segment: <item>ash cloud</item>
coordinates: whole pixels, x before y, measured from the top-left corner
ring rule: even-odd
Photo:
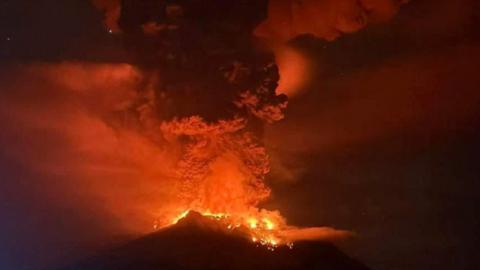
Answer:
[[[72,63],[57,64],[37,64],[2,66],[1,77],[2,91],[0,95],[0,126],[3,131],[0,136],[2,164],[1,212],[10,218],[3,224],[1,238],[5,239],[1,254],[10,254],[1,260],[2,266],[14,269],[24,269],[48,267],[83,254],[87,254],[116,241],[150,231],[162,205],[168,205],[169,191],[163,188],[168,182],[167,172],[168,160],[160,146],[146,139],[134,127],[118,129],[113,124],[121,119],[115,111],[125,107],[135,94],[141,76],[133,66],[123,65]]]
[[[185,27],[178,33],[175,27],[167,29],[169,35],[179,34],[178,38],[159,36],[153,43],[160,40],[173,43],[150,47],[152,41],[144,32],[139,39],[136,31],[143,28],[142,12],[122,8],[123,27],[126,45],[134,55],[136,67],[129,65],[102,65],[79,63],[47,64],[34,64],[22,66],[5,66],[1,113],[6,132],[2,136],[2,141],[10,145],[4,150],[6,155],[41,175],[54,176],[64,180],[51,190],[56,203],[76,198],[72,204],[88,212],[97,206],[105,216],[92,217],[92,223],[99,223],[112,228],[112,234],[119,232],[134,234],[152,231],[155,219],[160,226],[171,224],[173,217],[190,208],[213,211],[254,211],[259,202],[267,197],[270,191],[262,182],[268,170],[268,160],[260,142],[254,134],[259,130],[250,123],[273,122],[282,119],[287,98],[275,94],[277,70],[270,56],[258,56],[248,44],[243,50],[245,36],[236,35],[250,33],[259,13],[245,13],[252,18],[247,20],[239,15],[231,21],[221,21],[220,25],[198,24],[201,18],[195,18],[197,3],[192,20],[185,24],[170,17],[171,8],[164,10],[169,24]],[[198,49],[184,40],[191,34],[197,34],[197,30],[214,38]],[[224,39],[233,38],[233,44],[223,44]],[[225,189],[214,194],[209,188]],[[205,193],[199,193],[191,188],[198,188]],[[195,41],[205,41],[197,36]],[[224,197],[214,197],[223,193]]]
[[[325,212],[319,211],[317,221],[334,218],[340,224],[351,224],[362,238],[354,250],[374,268],[445,269],[462,267],[475,269],[477,262],[475,258],[476,246],[471,237],[473,220],[465,216],[474,207],[472,187],[477,186],[475,166],[480,111],[477,106],[480,96],[477,90],[479,83],[475,65],[479,62],[478,1],[434,1],[413,1],[405,6],[391,24],[375,27],[324,46],[315,47],[315,52],[327,57],[318,60],[323,70],[316,72],[317,82],[303,93],[290,100],[288,117],[285,121],[267,128],[266,142],[277,164],[272,168],[272,181],[285,180],[282,184],[293,187],[307,185],[311,192],[294,194],[289,189],[276,198],[280,209],[287,209],[292,200],[304,200],[291,211],[300,220],[311,223],[313,219],[306,208],[318,204]],[[339,202],[337,193],[332,193],[332,188],[342,195],[346,202]],[[420,255],[425,250],[430,250],[434,256]],[[407,241],[415,246],[404,246]],[[387,218],[379,221],[378,216]]]
[[[436,132],[441,137],[452,133],[452,127],[463,129],[470,127],[472,118],[478,113],[474,105],[478,100],[478,94],[474,89],[478,83],[474,71],[474,66],[478,59],[478,36],[475,29],[478,11],[471,0],[453,1],[415,1],[405,6],[406,12],[399,15],[395,23],[380,28],[370,33],[361,33],[356,37],[338,42],[338,48],[334,44],[322,52],[329,57],[319,59],[320,70],[312,72],[321,79],[313,86],[309,86],[309,91],[293,99],[290,118],[268,130],[280,129],[267,136],[274,142],[271,146],[284,146],[288,148],[289,143],[279,143],[277,134],[288,134],[287,130],[304,125],[303,131],[292,136],[291,142],[297,141],[291,149],[305,149],[301,152],[330,150],[358,144],[366,143],[399,133],[415,134],[418,138],[425,138]],[[379,46],[372,46],[367,44],[372,35],[378,36]],[[395,44],[384,41],[386,33],[394,34]],[[348,50],[343,49],[347,42],[351,43]],[[298,140],[299,136],[306,140]],[[313,55],[305,52],[309,56]]]
[[[4,153],[9,158],[20,161],[25,166],[42,176],[52,176],[62,180],[55,183],[44,183],[45,191],[53,192],[59,203],[74,198],[80,203],[77,207],[90,209],[99,208],[114,218],[110,221],[99,219],[106,224],[118,226],[116,230],[132,233],[139,233],[149,231],[157,214],[151,204],[166,205],[168,200],[168,190],[163,189],[160,182],[168,183],[168,162],[173,160],[161,144],[156,144],[144,137],[140,131],[133,126],[127,125],[118,126],[126,121],[119,112],[131,102],[133,97],[137,95],[134,91],[139,85],[141,75],[130,65],[104,65],[77,63],[65,63],[63,64],[40,64],[9,68],[9,71],[2,73],[4,90],[1,103],[2,128],[6,131],[2,135],[2,141],[5,146]]]
[[[252,30],[266,15],[266,1],[242,1],[236,2],[214,1],[207,5],[200,1],[175,2],[155,1],[122,1],[119,23],[125,43],[139,66],[150,76],[146,79],[153,82],[152,88],[145,92],[124,112],[146,130],[150,139],[176,145],[180,156],[173,177],[177,180],[175,185],[179,194],[177,211],[180,213],[188,209],[203,212],[243,214],[255,210],[259,203],[267,198],[270,192],[263,182],[269,170],[268,157],[256,135],[261,131],[262,122],[273,123],[284,118],[283,112],[287,104],[286,96],[276,94],[278,71],[271,54],[257,51],[250,38]],[[223,11],[220,15],[212,7]]]
[[[177,211],[192,209],[215,211],[263,212],[255,208],[270,196],[270,189],[263,183],[270,168],[269,159],[259,135],[262,131],[263,122],[272,123],[283,119],[287,103],[286,97],[275,92],[279,75],[271,54],[257,51],[250,37],[257,24],[268,16],[266,1],[253,1],[244,9],[222,1],[218,3],[225,11],[224,17],[212,17],[208,23],[201,19],[215,12],[194,1],[188,6],[152,1],[153,6],[135,5],[126,0],[120,10],[116,1],[106,2],[96,1],[96,6],[106,11],[108,28],[115,30],[118,16],[118,27],[137,67],[109,65],[103,66],[67,63],[62,65],[36,65],[18,69],[12,78],[18,78],[8,87],[33,88],[44,91],[42,86],[32,86],[25,82],[17,83],[22,78],[35,78],[45,84],[49,98],[39,98],[32,108],[14,95],[6,95],[4,110],[5,118],[11,118],[21,125],[6,137],[21,137],[33,130],[48,138],[56,138],[61,147],[26,139],[11,147],[11,154],[23,153],[16,157],[42,173],[58,175],[68,179],[59,189],[66,194],[81,194],[78,200],[82,207],[91,208],[87,201],[102,201],[102,208],[113,220],[104,222],[121,227],[114,230],[135,233],[148,231],[152,222],[156,217],[162,225]],[[307,233],[323,239],[329,233]],[[305,237],[306,232],[298,231],[299,238]],[[284,222],[278,214],[273,213],[280,222]],[[77,188],[76,184],[81,182],[83,187]],[[49,104],[56,105],[51,110]],[[237,15],[238,10],[245,12]]]
[[[409,2],[409,0],[364,0],[360,1],[350,0],[303,0],[299,1],[283,0],[270,0],[268,4],[268,15],[265,20],[256,30],[256,34],[269,40],[285,42],[298,35],[309,34],[328,40],[333,40],[345,33],[352,33],[362,29],[372,23],[381,23],[391,20],[398,12],[401,6]],[[149,8],[142,11],[141,15],[135,20],[140,23],[145,33],[151,34],[164,29],[166,25],[157,21],[162,9],[167,10],[169,5],[172,13],[175,6],[180,3],[156,0],[152,1],[136,1],[134,5],[127,0],[92,0],[96,7],[104,12],[106,26],[118,32],[127,21],[121,18],[120,13],[125,14],[123,9],[131,9],[143,6]],[[235,1],[223,5],[220,1],[212,2],[211,8],[225,11],[236,5]],[[266,7],[268,1],[243,1],[241,5],[242,9],[249,6],[253,8],[261,6]],[[202,10],[206,15],[213,11]],[[195,1],[191,0],[189,4],[195,5]]]
[[[409,1],[389,0],[364,0],[360,1],[350,0],[343,0],[339,1],[331,0],[312,0],[290,1],[279,0],[270,2],[269,14],[268,18],[256,31],[257,35],[261,36],[274,43],[281,42],[285,42],[299,35],[309,34],[325,40],[333,41],[342,35],[356,32],[371,24],[389,21],[396,15],[402,5]]]
[[[267,134],[268,140],[274,146],[306,153],[313,151],[327,152],[352,145],[368,143],[396,134],[405,133],[426,139],[432,136],[440,138],[469,127],[475,117],[479,112],[475,104],[479,103],[480,97],[475,88],[480,83],[475,75],[475,63],[479,62],[480,52],[478,44],[472,45],[461,45],[428,53],[423,53],[400,59],[393,59],[375,68],[366,69],[338,78],[333,78],[323,85],[323,90],[306,94],[300,98],[301,109],[295,102],[289,120],[268,128]]]

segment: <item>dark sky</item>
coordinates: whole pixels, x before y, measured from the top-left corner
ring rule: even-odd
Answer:
[[[0,20],[1,49],[0,58],[16,61],[20,60],[31,61],[39,60],[52,61],[59,61],[65,59],[99,61],[107,59],[112,61],[121,59],[116,50],[113,39],[102,24],[102,14],[94,8],[90,1],[72,0],[59,2],[51,0],[27,1],[2,0],[0,3],[1,7]]]
[[[480,174],[478,166],[480,143],[480,101],[478,68],[480,57],[478,4],[474,1],[414,0],[394,20],[383,26],[374,26],[331,43],[307,40],[301,44],[306,54],[316,59],[320,68],[315,81],[301,94],[292,98],[286,121],[267,129],[266,140],[274,158],[274,166],[270,182],[274,189],[274,199],[266,205],[279,208],[293,225],[326,225],[358,232],[358,238],[344,244],[346,250],[375,269],[479,269],[480,265],[475,257],[479,235],[478,195]],[[88,206],[78,207],[80,198],[61,199],[63,175],[42,175],[21,160],[33,152],[41,156],[42,148],[61,144],[56,138],[34,128],[31,133],[14,132],[20,127],[7,114],[1,114],[0,159],[0,269],[38,269],[37,265],[51,265],[83,254],[90,246],[97,247],[118,236],[111,222],[99,222],[99,217],[107,216],[103,209]],[[14,95],[16,79],[12,85],[9,74],[21,64],[31,65],[46,61],[55,65],[62,61],[75,61],[105,63],[122,62],[127,58],[117,37],[109,34],[101,22],[101,15],[85,0],[54,1],[50,0],[25,1],[1,0],[0,5],[0,97]],[[32,107],[49,92],[24,87],[17,93]],[[31,86],[44,85],[38,78],[25,77],[32,81]],[[54,98],[47,95],[45,104],[55,104]],[[25,146],[31,139],[40,142]]]

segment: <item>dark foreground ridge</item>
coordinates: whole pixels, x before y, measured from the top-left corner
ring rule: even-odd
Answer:
[[[171,227],[133,241],[61,270],[198,270],[213,269],[224,270],[254,270],[258,269],[267,270],[285,269],[292,270],[298,269],[347,270],[369,270],[364,265],[344,254],[332,244],[323,242],[312,242],[296,243],[293,249],[286,247],[279,247],[272,251],[263,246],[259,246],[238,235],[227,234],[218,226],[218,222],[195,213],[191,213],[177,224]]]

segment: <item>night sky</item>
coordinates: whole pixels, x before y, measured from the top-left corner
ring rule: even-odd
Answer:
[[[480,142],[480,78],[478,74],[480,59],[479,5],[473,0],[414,0],[403,8],[396,18],[384,25],[372,26],[360,32],[344,36],[334,42],[306,39],[296,41],[298,47],[316,63],[315,78],[302,92],[291,98],[286,121],[266,128],[265,141],[272,155],[273,169],[268,181],[273,188],[273,198],[264,206],[281,209],[291,224],[310,226],[324,225],[355,231],[359,237],[341,244],[345,251],[375,269],[480,269],[476,256],[480,224],[478,209]],[[65,263],[125,237],[118,222],[101,207],[102,201],[83,202],[82,194],[64,194],[62,187],[66,176],[40,173],[31,167],[27,157],[34,156],[41,159],[47,148],[62,147],[61,140],[37,128],[23,129],[9,113],[9,107],[3,107],[0,114],[0,269],[35,269]],[[9,97],[33,108],[42,105],[55,106],[56,95],[42,89],[57,85],[45,82],[33,75],[12,79],[18,70],[45,63],[61,66],[61,62],[122,63],[130,60],[118,36],[110,34],[102,23],[102,14],[87,0],[52,1],[0,0],[0,98]],[[31,86],[17,91],[16,85],[25,80],[31,80]]]

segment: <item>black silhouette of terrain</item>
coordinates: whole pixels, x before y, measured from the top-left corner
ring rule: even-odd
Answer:
[[[267,270],[286,269],[284,270],[307,269],[338,270],[369,270],[366,266],[344,254],[332,244],[324,242],[304,242],[296,243],[292,249],[286,246],[278,247],[272,251],[263,246],[255,244],[245,238],[233,233],[226,234],[221,228],[217,221],[207,218],[195,213],[191,213],[176,225],[120,246],[61,270],[183,270],[209,269],[250,270],[260,269]]]

